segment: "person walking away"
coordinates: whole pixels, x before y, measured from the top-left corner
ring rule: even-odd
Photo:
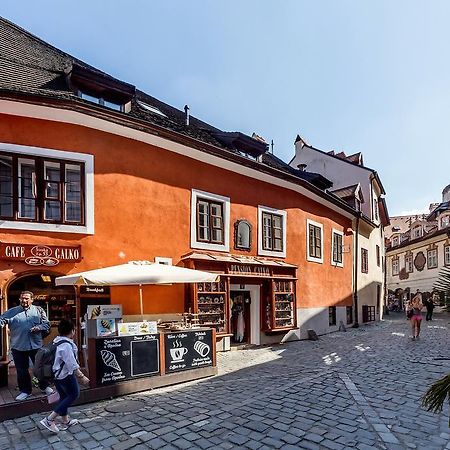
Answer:
[[[410,307],[412,310],[411,322],[412,332],[412,339],[415,340],[419,338],[422,318],[422,310],[423,308],[422,295],[418,289],[416,294],[410,303]]]
[[[11,340],[11,350],[17,374],[17,380],[20,392],[15,399],[18,401],[22,401],[28,398],[32,392],[32,386],[31,377],[29,371],[29,359],[34,363],[36,353],[43,345],[42,333],[48,333],[50,329],[50,324],[44,310],[40,307],[33,305],[34,296],[32,292],[28,291],[24,291],[20,293],[19,302],[19,306],[11,308],[0,316],[0,326],[9,325]],[[53,391],[46,382],[40,382],[39,386],[42,392],[46,395],[50,395]]]
[[[79,396],[80,390],[78,379],[82,385],[89,385],[89,380],[81,371],[77,359],[78,349],[76,345],[73,341],[75,330],[74,324],[70,321],[63,319],[58,326],[58,331],[59,335],[54,339],[53,344],[61,343],[56,347],[55,360],[53,366],[53,372],[55,375],[55,385],[60,397],[59,401],[51,414],[40,421],[40,424],[52,432],[57,433],[61,430],[65,430],[79,422],[75,419],[71,419],[68,414],[68,409]],[[58,417],[60,418],[60,423],[55,423]]]
[[[426,321],[432,321],[432,319],[434,307],[433,297],[431,296],[426,299],[426,303],[425,304],[427,312],[426,315]]]

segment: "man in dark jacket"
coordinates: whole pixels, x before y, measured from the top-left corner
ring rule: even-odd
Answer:
[[[20,294],[20,305],[9,309],[5,313],[0,316],[0,326],[9,325],[11,341],[11,348],[17,375],[18,384],[20,392],[16,399],[19,401],[27,399],[32,394],[32,387],[31,378],[29,372],[29,360],[35,361],[35,356],[39,348],[42,348],[42,332],[48,332],[50,329],[50,324],[43,309],[33,305],[33,293],[29,291],[25,291]],[[39,387],[47,396],[54,391],[46,384],[41,383]]]
[[[433,313],[434,308],[434,304],[432,296],[431,296],[426,299],[425,304],[427,312],[426,315],[426,320],[431,322]]]

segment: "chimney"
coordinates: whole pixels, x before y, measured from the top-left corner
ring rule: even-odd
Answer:
[[[185,116],[185,125],[188,126],[189,126],[189,109],[190,109],[188,105],[186,105],[184,106]]]
[[[297,167],[300,171],[305,171],[307,166],[307,164],[301,163],[303,164],[298,164]]]

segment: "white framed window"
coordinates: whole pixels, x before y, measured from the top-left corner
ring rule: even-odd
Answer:
[[[343,267],[343,251],[344,233],[333,228],[332,233],[332,245],[331,264],[334,266]]]
[[[407,254],[405,257],[405,268],[407,273],[412,273],[413,271],[413,254]]]
[[[258,208],[258,254],[262,256],[282,257],[286,258],[286,242],[287,220],[287,211],[281,210],[259,205]]]
[[[323,263],[323,224],[307,219],[307,241],[306,245],[307,249],[307,260],[311,262]]]
[[[430,269],[437,268],[438,266],[438,258],[437,249],[427,250],[427,268]]]
[[[379,213],[378,204],[378,200],[375,196],[373,200],[373,205],[374,221],[377,222],[379,221]]]
[[[230,198],[198,190],[192,189],[191,196],[191,247],[193,248],[217,251],[229,251],[230,206]]]
[[[392,246],[398,246],[399,244],[399,236],[394,236],[392,239]]]
[[[396,258],[392,259],[392,275],[398,275],[399,273],[399,258]]]
[[[446,245],[448,246],[444,246],[444,265],[446,266],[450,266],[450,245]]]
[[[450,223],[450,216],[446,215],[447,216],[443,216],[440,220],[441,225],[441,229],[448,227]]]
[[[2,176],[1,200],[2,228],[7,229],[88,234],[94,234],[94,156],[88,154],[4,143],[0,143],[0,153],[4,156],[0,158],[0,172]],[[17,167],[16,174],[7,168],[14,160]],[[16,194],[12,189],[13,184],[17,185]],[[64,167],[65,179],[61,176]]]

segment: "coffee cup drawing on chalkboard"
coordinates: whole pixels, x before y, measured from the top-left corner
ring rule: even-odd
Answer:
[[[207,344],[201,341],[197,341],[194,345],[194,349],[200,356],[205,357],[210,353],[210,346]]]
[[[188,352],[188,349],[185,347],[180,347],[178,348],[174,348],[170,349],[170,353],[172,361],[173,362],[181,362],[185,361],[183,359],[184,355]]]

